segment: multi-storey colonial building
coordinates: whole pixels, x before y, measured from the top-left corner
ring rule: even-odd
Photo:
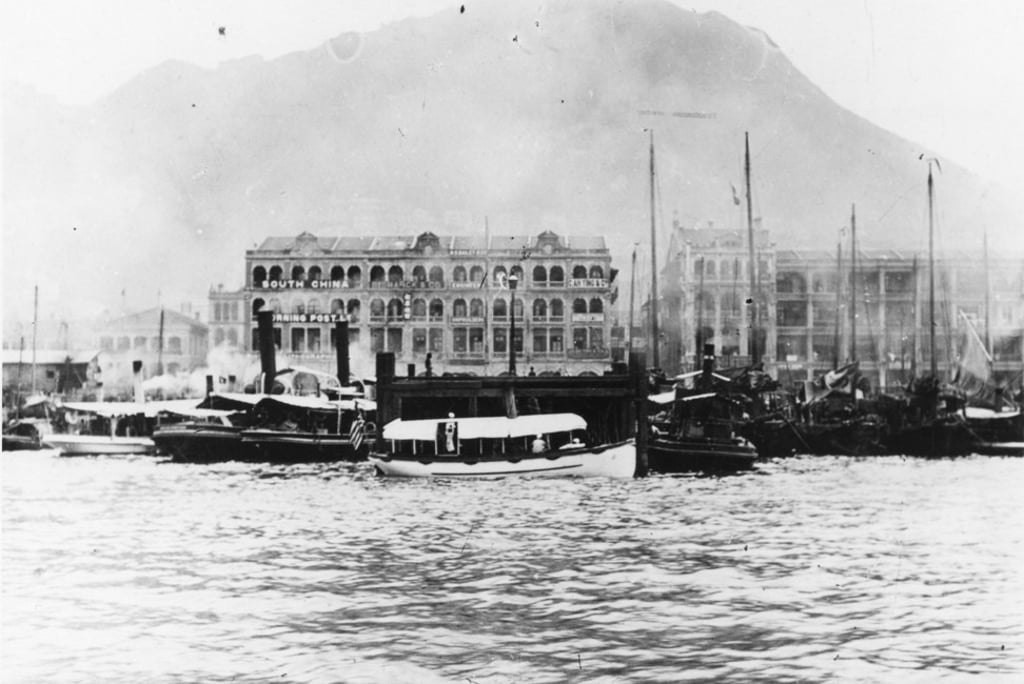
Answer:
[[[808,379],[857,358],[861,371],[876,386],[895,386],[908,379],[913,366],[928,368],[931,362],[929,279],[926,259],[891,250],[857,249],[856,281],[851,281],[852,263],[850,252],[844,251],[841,266],[836,252],[824,250],[778,250],[770,243],[767,231],[754,231],[759,295],[765,298],[759,308],[764,337],[759,352],[767,370],[786,384]],[[664,309],[663,320],[666,370],[694,368],[698,337],[715,344],[722,366],[749,363],[749,251],[745,232],[715,229],[686,229],[676,225],[670,245],[672,257],[663,274]],[[954,259],[937,260],[935,267],[935,357],[938,370],[950,377],[964,345],[969,323],[990,348],[993,374],[1002,380],[1020,376],[1024,368],[1024,264],[1020,258],[1003,256],[984,262],[980,255],[959,255]]]
[[[518,373],[602,373],[612,360],[609,348],[611,321],[606,312],[615,297],[610,253],[601,237],[563,237],[548,231],[535,236],[439,236],[429,232],[414,236],[320,237],[305,232],[295,237],[271,237],[246,254],[246,285],[239,292],[211,291],[210,333],[215,344],[237,344],[250,352],[258,349],[255,311],[273,309],[276,347],[294,362],[331,371],[335,363],[335,322],[348,320],[350,351],[355,372],[372,373],[372,356],[379,351],[395,352],[398,364],[416,364],[421,373],[429,354],[434,373],[461,372],[490,375],[508,371],[510,344],[515,346]]]
[[[686,228],[676,221],[669,242],[670,257],[662,274],[662,365],[669,374],[700,367],[701,345],[705,343],[715,344],[720,366],[749,365],[754,324],[753,299],[758,301],[756,351],[758,359],[771,365],[775,356],[775,254],[768,230],[755,229],[755,295],[751,296],[750,261],[747,232],[713,228]]]

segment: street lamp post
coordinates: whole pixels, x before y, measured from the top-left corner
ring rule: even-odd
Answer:
[[[515,377],[516,373],[515,331],[515,293],[518,282],[518,277],[514,272],[508,277],[508,282],[510,290],[510,328],[509,351],[509,374]]]

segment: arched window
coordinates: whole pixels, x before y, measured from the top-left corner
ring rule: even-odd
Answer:
[[[427,315],[427,304],[425,299],[418,298],[412,301],[412,317],[419,319],[425,319]]]
[[[310,299],[307,303],[307,313],[311,314],[315,314],[320,312],[320,303],[318,299]]]
[[[168,343],[167,348],[168,352],[174,354],[178,354],[182,353],[182,347],[181,338],[177,336],[170,336],[167,341]]]
[[[572,310],[574,314],[578,314],[587,313],[587,301],[581,298],[576,298],[573,303],[573,308]]]
[[[603,313],[603,301],[599,298],[591,298],[589,305],[589,313],[596,314]]]
[[[542,299],[538,299],[533,302],[533,307],[532,307],[534,319],[543,320],[547,318],[547,302]]]
[[[361,285],[362,273],[360,266],[350,266],[347,272],[348,281],[350,286],[357,288]]]
[[[460,318],[467,316],[467,305],[464,299],[458,298],[453,303],[452,316]]]
[[[720,273],[720,278],[723,280],[727,280],[733,278],[732,269],[732,264],[727,260],[723,260],[719,269]]]
[[[716,278],[716,262],[713,260],[707,260],[705,266],[705,276],[708,278]]]
[[[350,299],[347,305],[347,312],[351,323],[359,323],[360,320],[361,304],[358,299]]]
[[[379,283],[384,282],[385,278],[385,271],[382,266],[376,265],[371,268],[370,275],[370,283]]]
[[[533,282],[538,283],[545,283],[547,280],[547,270],[542,266],[538,265],[533,268],[532,276]]]
[[[238,342],[238,332],[233,328],[227,329],[227,342],[233,346],[237,346]]]
[[[295,300],[293,303],[293,313],[301,314],[305,314],[305,305],[303,301],[299,300]]]
[[[560,299],[553,299],[550,304],[550,318],[557,320],[564,318],[564,302]]]
[[[699,279],[703,272],[704,266],[704,258],[702,257],[695,260],[693,264],[693,274],[695,279]]]
[[[393,298],[388,302],[387,309],[387,319],[390,321],[403,319],[404,309],[404,305],[401,299],[397,298]]]
[[[514,302],[515,315],[518,320],[523,320],[524,302],[522,298],[516,298]]]
[[[403,282],[404,277],[404,273],[402,268],[397,265],[392,265],[388,270],[388,282],[395,283]]]
[[[522,267],[519,265],[514,265],[510,271],[510,276],[514,275],[518,278],[519,282],[523,284],[524,274]]]
[[[336,298],[331,300],[330,307],[330,313],[335,314],[345,314],[345,307],[344,302],[341,298]]]
[[[330,280],[345,280],[345,271],[344,267],[336,265],[331,268],[330,275]]]
[[[442,268],[438,266],[433,266],[429,272],[429,281],[433,283],[442,283],[444,280],[444,273]]]
[[[308,278],[310,281],[322,279],[322,270],[320,266],[311,266],[308,272]]]
[[[427,281],[427,273],[425,268],[421,265],[418,265],[413,268],[412,275],[412,279],[415,281]],[[400,276],[397,280],[401,280]],[[391,279],[389,276],[389,280]]]
[[[508,304],[506,300],[502,299],[496,299],[493,304],[493,316],[496,318],[504,318],[508,316]]]
[[[484,318],[484,303],[482,299],[475,298],[470,301],[470,316],[476,318]]]
[[[508,273],[504,266],[495,266],[493,273],[493,284],[500,287],[507,285],[507,279]]]
[[[572,275],[573,279],[583,279],[587,278],[587,270],[585,266],[581,265],[576,265],[573,269]]]
[[[259,312],[265,305],[265,301],[261,298],[255,298],[252,303],[252,313],[255,314]]]
[[[305,280],[305,269],[301,265],[297,265],[292,267],[291,274],[291,279],[293,280],[300,281]]]
[[[477,283],[481,283],[484,277],[485,272],[482,266],[476,265],[471,267],[470,272],[469,278],[471,282]]]
[[[386,313],[386,309],[384,301],[378,298],[376,298],[370,301],[370,313],[371,319],[383,319]]]
[[[461,265],[457,265],[453,270],[452,274],[452,278],[454,282],[466,282],[467,276],[466,268]]]
[[[283,269],[279,266],[275,265],[270,268],[268,276],[268,279],[272,281],[280,281],[283,277]]]
[[[254,286],[259,286],[260,283],[267,280],[267,273],[266,269],[262,266],[258,266],[253,269],[252,278]]]
[[[278,312],[282,311],[280,300],[276,298],[271,298],[268,303],[264,308],[265,310],[268,309],[271,311]]]
[[[436,298],[431,300],[429,310],[429,317],[431,321],[438,321],[443,320],[444,312],[444,304],[442,300]]]
[[[561,285],[565,281],[564,270],[559,266],[552,266],[550,270],[548,280],[551,285]]]
[[[604,278],[604,273],[602,267],[599,265],[593,265],[590,269],[589,273],[589,277],[593,279],[599,279]]]

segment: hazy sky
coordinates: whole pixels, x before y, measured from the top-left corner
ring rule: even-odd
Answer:
[[[1024,185],[1024,135],[1019,135],[1024,109],[1019,68],[1024,62],[1024,3],[1014,0],[898,0],[677,0],[678,5],[702,11],[717,9],[738,22],[764,29],[802,71],[838,103],[893,132],[931,148],[981,174],[1010,186]],[[371,30],[384,23],[412,15],[457,9],[460,3],[441,0],[311,0],[287,2],[252,0],[33,0],[4,3],[2,55],[5,77],[26,81],[68,103],[90,102],[145,69],[171,57],[210,67],[223,60],[254,54],[270,58],[294,51],[311,49],[329,37],[348,30]],[[486,3],[466,1],[466,11],[485,11]]]

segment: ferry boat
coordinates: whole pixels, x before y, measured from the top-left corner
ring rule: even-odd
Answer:
[[[632,478],[636,472],[637,454],[635,440],[631,438],[612,444],[587,445],[584,441],[588,425],[581,416],[571,413],[521,415],[511,418],[503,416],[455,418],[454,414],[442,419],[394,420],[384,426],[380,443],[384,450],[370,456],[369,460],[379,475],[400,477],[473,478],[499,478],[513,476],[544,477],[591,477]]]

